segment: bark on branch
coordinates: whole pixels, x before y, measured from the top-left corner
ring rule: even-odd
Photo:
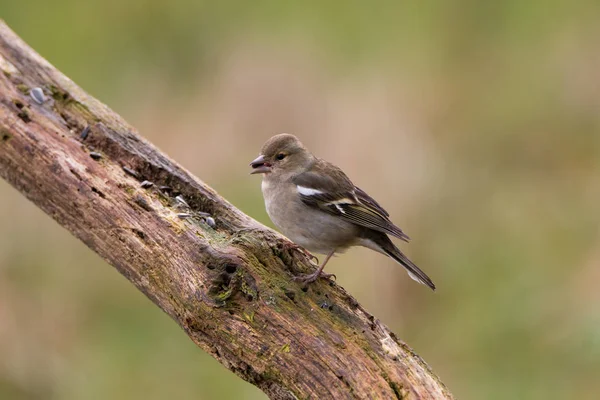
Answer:
[[[243,379],[257,386],[273,399],[420,398],[452,399],[450,393],[422,359],[338,285],[318,282],[307,290],[291,280],[292,275],[315,268],[286,248],[287,240],[244,214],[137,134],[136,130],[106,106],[87,94],[29,47],[0,20],[0,175],[24,195],[111,264],[180,325],[194,342]],[[181,218],[180,212],[190,214],[190,218]]]

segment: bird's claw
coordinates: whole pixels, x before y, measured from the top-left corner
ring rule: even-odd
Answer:
[[[316,271],[316,272],[309,274],[301,275],[294,277],[293,278],[294,281],[299,282],[304,284],[308,284],[314,282],[318,279],[320,278],[330,280],[328,279],[332,278],[337,281],[337,278],[335,274],[326,273],[322,271]]]

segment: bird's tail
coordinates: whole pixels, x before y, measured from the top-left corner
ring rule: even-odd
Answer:
[[[380,232],[375,232],[371,231],[366,239],[376,246],[375,250],[379,251],[387,255],[403,266],[407,271],[410,277],[414,280],[429,287],[430,288],[435,291],[436,287],[432,280],[406,256],[395,246],[388,236]]]

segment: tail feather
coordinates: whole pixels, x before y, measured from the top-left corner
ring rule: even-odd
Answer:
[[[430,278],[398,249],[396,247],[394,251],[387,251],[384,249],[385,253],[400,264],[405,267],[409,275],[412,279],[429,287],[435,291],[436,287]]]
[[[414,280],[429,287],[430,288],[435,291],[436,287],[430,278],[419,268],[405,255],[395,246],[388,236],[380,232],[375,232],[371,231],[366,239],[370,243],[364,245],[387,255],[403,266],[407,271],[410,277]],[[374,244],[377,248],[372,247],[371,243]]]

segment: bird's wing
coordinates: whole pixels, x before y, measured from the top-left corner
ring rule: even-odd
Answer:
[[[337,216],[354,224],[389,234],[406,241],[410,239],[403,231],[389,220],[389,214],[371,197],[367,193],[355,186],[345,174],[337,167],[320,159],[313,167],[293,178],[293,182],[303,202],[307,205],[324,211]]]

